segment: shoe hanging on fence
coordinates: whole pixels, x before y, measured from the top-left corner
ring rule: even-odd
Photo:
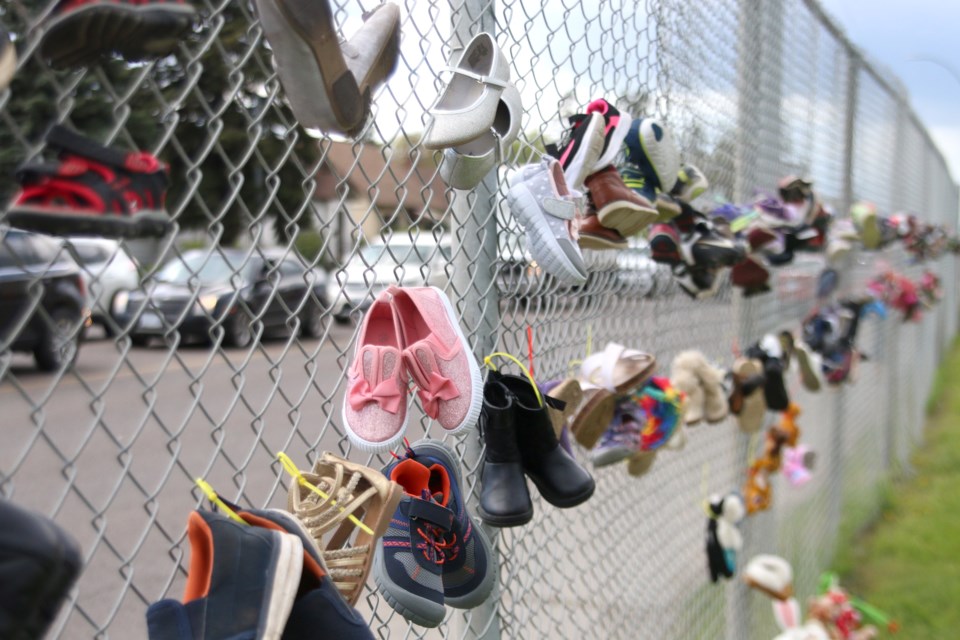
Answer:
[[[43,638],[57,617],[58,610],[67,597],[83,566],[81,549],[75,540],[54,522],[43,516],[21,508],[8,500],[0,498],[0,571],[0,638]]]
[[[53,68],[62,69],[90,64],[102,56],[117,53],[127,61],[136,61],[162,58],[175,52],[184,36],[193,26],[197,19],[197,12],[192,5],[182,0],[60,0],[43,26],[44,30],[39,45],[39,53]]]
[[[378,539],[382,537],[403,494],[402,488],[387,478],[379,471],[325,452],[309,472],[301,472],[294,467],[286,469],[294,476],[288,491],[287,509],[300,521],[320,549],[334,584],[350,605],[355,605],[362,595],[373,560],[373,556]],[[281,457],[285,467],[293,463]]]
[[[373,640],[374,636],[366,622],[335,586],[335,579],[323,557],[321,550],[314,538],[294,515],[278,509],[245,509],[220,498],[222,502],[242,520],[252,526],[293,535],[300,539],[303,549],[303,567],[296,599],[282,634],[282,640],[310,640],[316,637],[316,629],[322,629],[332,637],[354,640]]]
[[[261,26],[273,53],[275,67],[289,105],[300,124],[306,127],[355,136],[361,132],[369,117],[372,93],[391,76],[398,64],[400,41],[400,11],[394,3],[386,2],[364,15],[364,23],[353,37],[342,43],[337,34],[333,8],[328,0],[255,0]]]
[[[179,640],[186,638],[226,639],[241,637],[252,637],[275,640],[280,639],[296,601],[303,571],[304,549],[300,537],[272,528],[251,526],[234,514],[235,519],[221,514],[202,510],[193,512],[188,516],[187,533],[192,551],[183,600],[165,599],[150,605],[146,614],[149,640]]]
[[[440,149],[454,147],[468,143],[486,134],[494,124],[502,94],[509,85],[510,75],[510,64],[490,33],[482,32],[475,35],[463,50],[456,64],[446,69],[452,76],[429,112],[432,118],[422,142],[424,147],[431,149]]]
[[[392,608],[409,620],[422,626],[435,627],[443,621],[446,605],[463,609],[473,608],[485,601],[494,587],[497,572],[493,562],[491,545],[485,533],[468,514],[460,465],[450,448],[435,440],[423,440],[406,447],[405,454],[384,468],[384,474],[403,488],[404,494],[377,549],[374,576],[381,593]]]
[[[648,117],[634,119],[624,142],[626,153],[626,163],[619,169],[625,184],[651,203],[657,202],[657,192],[670,193],[677,181],[680,169],[679,154],[669,129],[658,120]],[[666,217],[662,217],[657,221],[664,222],[669,221]]]
[[[568,188],[559,162],[545,155],[540,163],[523,166],[510,177],[507,199],[511,212],[525,231],[528,249],[533,258],[544,271],[554,276],[559,282],[569,285],[581,285],[587,282],[588,272],[577,241],[579,222],[583,214],[583,195]]]
[[[10,206],[5,219],[12,226],[25,230],[60,236],[89,235],[116,238],[132,238],[167,235],[174,227],[164,208],[168,178],[168,167],[151,154],[144,152],[126,152],[102,146],[60,125],[53,127],[46,136],[47,146],[59,152],[58,162],[51,164],[26,164],[17,171],[17,179],[22,187]]]
[[[439,168],[440,175],[447,184],[456,189],[467,190],[475,188],[498,164],[506,161],[519,134],[523,112],[520,95],[513,85],[508,85],[500,96],[495,117],[491,128],[476,139],[451,148],[444,149],[442,162]]]

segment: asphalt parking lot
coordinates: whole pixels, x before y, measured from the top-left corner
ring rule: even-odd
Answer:
[[[346,444],[329,424],[339,418],[344,372],[352,352],[353,326],[330,323],[324,340],[303,340],[280,336],[266,339],[248,350],[216,349],[209,345],[183,345],[178,348],[159,342],[142,349],[104,338],[95,327],[82,347],[74,369],[62,376],[37,372],[30,357],[15,354],[0,388],[3,435],[0,457],[0,489],[18,503],[52,515],[80,541],[89,563],[76,595],[81,610],[63,621],[65,638],[88,638],[114,618],[112,629],[134,629],[128,637],[145,637],[144,604],[158,599],[170,584],[168,596],[179,597],[184,577],[175,568],[189,545],[177,544],[189,510],[201,503],[192,478],[203,477],[228,498],[281,507],[285,503],[287,479],[275,461],[276,451],[286,451],[300,466],[307,467],[307,449],[345,451]]]

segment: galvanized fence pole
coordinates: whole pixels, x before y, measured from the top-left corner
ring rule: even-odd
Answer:
[[[453,244],[454,249],[452,282],[459,304],[458,312],[462,314],[462,323],[472,338],[475,355],[480,358],[494,351],[500,320],[499,297],[495,279],[498,251],[497,229],[498,175],[495,169],[472,191],[457,191],[451,207],[455,224]],[[495,35],[494,0],[451,0],[451,65],[457,61],[461,51],[475,34],[485,32]],[[500,636],[500,623],[498,615],[499,579],[493,592],[485,603],[456,617],[453,626],[457,637],[474,640],[497,640]],[[479,473],[483,455],[483,443],[478,434],[466,437],[461,460],[472,482],[469,503],[474,514],[479,498]],[[481,523],[494,547],[494,569],[499,576],[498,530]]]

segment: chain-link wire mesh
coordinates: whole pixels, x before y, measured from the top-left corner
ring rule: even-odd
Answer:
[[[505,206],[504,170],[470,193],[448,190],[438,176],[438,157],[419,146],[444,65],[478,29],[493,32],[525,103],[521,137],[504,169],[523,164],[560,136],[564,117],[601,95],[634,116],[656,114],[670,125],[684,157],[706,171],[712,187],[700,202],[744,201],[788,173],[811,176],[826,202],[842,215],[853,199],[871,199],[885,212],[913,209],[925,220],[955,226],[958,194],[945,162],[902,98],[807,0],[535,2],[531,0],[403,0],[400,68],[374,99],[373,120],[356,142],[302,129],[288,109],[253,7],[248,2],[196,0],[203,21],[173,55],[153,63],[129,64],[115,58],[81,71],[51,72],[38,57],[38,42],[55,0],[15,0],[0,7],[0,20],[16,37],[17,77],[0,99],[0,196],[12,194],[14,167],[45,156],[43,133],[53,123],[63,123],[106,145],[151,151],[172,166],[168,208],[181,233],[162,242],[126,241],[109,250],[115,263],[133,255],[138,288],[153,291],[158,268],[172,260],[187,262],[196,276],[187,292],[166,304],[148,300],[124,324],[109,315],[135,295],[114,296],[98,267],[83,267],[94,310],[105,309],[107,337],[60,318],[42,304],[44,278],[65,258],[83,258],[70,242],[41,257],[27,286],[30,311],[68,338],[87,332],[75,363],[43,375],[13,346],[24,321],[1,338],[0,397],[5,435],[0,452],[0,494],[51,516],[81,541],[85,570],[56,624],[53,637],[145,637],[144,612],[148,603],[182,592],[187,568],[186,514],[205,502],[193,479],[203,476],[226,498],[255,507],[283,505],[288,481],[274,455],[283,449],[303,468],[327,449],[379,468],[388,459],[351,450],[339,413],[362,308],[388,284],[435,285],[449,293],[478,357],[497,349],[526,355],[532,329],[535,373],[541,381],[566,375],[575,361],[612,339],[656,354],[663,374],[676,352],[695,347],[720,364],[767,331],[796,327],[812,306],[821,260],[811,256],[777,272],[772,294],[744,300],[726,282],[715,299],[686,300],[639,243],[621,252],[587,252],[590,280],[577,290],[562,286],[529,263],[520,229]],[[725,492],[742,486],[750,444],[731,421],[689,430],[685,449],[660,452],[649,475],[634,479],[620,468],[599,470],[594,498],[572,511],[556,510],[537,498],[533,523],[498,533],[499,582],[489,606],[449,617],[436,631],[409,625],[371,587],[358,604],[378,637],[766,638],[775,632],[768,604],[738,583],[710,586],[705,569],[703,491]],[[844,512],[867,518],[879,508],[879,487],[891,471],[902,470],[922,434],[924,404],[936,364],[957,330],[957,272],[950,258],[929,265],[943,278],[944,301],[916,324],[867,319],[859,342],[867,354],[857,384],[810,395],[791,377],[791,392],[802,407],[802,440],[818,453],[814,481],[799,490],[774,478],[774,507],[743,522],[745,555],[780,552],[795,564],[798,594],[811,593],[817,574],[831,562]],[[253,280],[260,292],[238,304],[237,322],[217,321],[198,285],[208,269],[225,269],[234,293]],[[857,292],[882,264],[920,276],[900,250],[857,255],[843,274],[843,291]],[[376,2],[332,0],[339,28],[349,36]],[[455,443],[475,493],[480,444],[475,433]],[[409,438],[443,435],[415,406]],[[131,330],[156,317],[158,334],[148,342]],[[30,259],[8,234],[3,242],[23,268]],[[202,340],[188,340],[187,323],[200,323]]]

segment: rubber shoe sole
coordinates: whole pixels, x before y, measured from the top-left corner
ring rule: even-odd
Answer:
[[[165,237],[175,226],[165,212],[153,210],[140,211],[132,216],[125,216],[109,213],[89,213],[81,210],[35,207],[21,205],[11,209],[7,214],[6,220],[10,225],[23,230],[58,236],[98,236],[110,238],[120,238]]]
[[[190,29],[196,20],[196,10],[188,4],[157,4],[129,5],[104,2],[81,6],[53,19],[46,28],[40,44],[40,53],[54,69],[62,69],[89,64],[105,54],[117,52],[127,60],[140,60],[166,56],[176,51],[184,33]]]
[[[328,0],[255,0],[262,26],[273,51],[276,68],[288,101],[298,120],[305,126],[355,135],[363,128],[369,113],[370,98],[369,91],[362,93],[354,76],[347,66],[338,38]]]

